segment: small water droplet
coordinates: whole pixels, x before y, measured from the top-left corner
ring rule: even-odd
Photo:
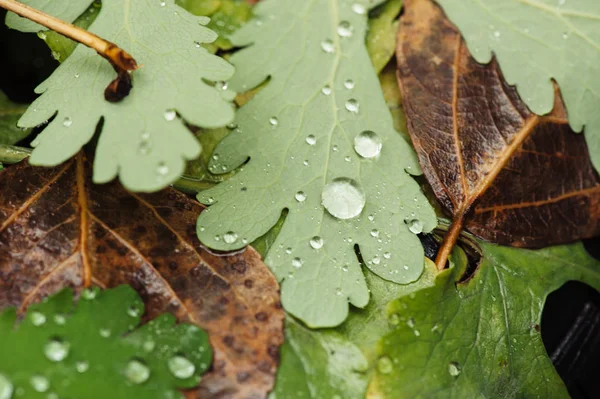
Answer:
[[[285,252],[287,253],[285,254],[289,254],[288,255],[292,253],[292,249],[293,248],[290,247],[286,248]]]
[[[366,202],[366,197],[363,191],[355,180],[345,177],[335,179],[325,186],[322,192],[322,204],[331,215],[339,219],[349,219],[358,216],[362,211]]]
[[[85,361],[77,361],[75,365],[76,369],[79,373],[83,373],[87,371],[89,368],[89,362]]]
[[[309,145],[315,145],[317,140],[315,136],[311,134],[312,135],[307,136],[306,141]]]
[[[169,172],[169,167],[164,162],[160,162],[157,166],[156,171],[157,175],[162,176],[166,176]]]
[[[421,221],[417,219],[413,219],[408,222],[408,226],[410,231],[414,234],[418,234],[422,233],[424,227],[422,222]]]
[[[46,40],[47,36],[45,32],[41,31],[37,33],[37,35],[40,39],[45,40]]]
[[[167,121],[173,121],[176,117],[176,112],[173,110],[167,110],[164,114],[164,119]]]
[[[354,148],[357,154],[364,158],[370,159],[376,157],[380,154],[382,147],[382,142],[380,137],[375,132],[371,131],[363,131],[355,137],[354,142]]]
[[[304,192],[302,191],[298,191],[295,195],[295,197],[296,201],[300,202],[304,202],[306,200],[306,196]]]
[[[349,156],[347,156],[343,159],[347,162],[351,162],[351,157]]]
[[[76,79],[80,77],[80,76],[77,72],[74,76]]]
[[[388,356],[383,356],[378,360],[377,364],[377,368],[380,373],[385,374],[389,374],[392,372],[393,368],[393,364],[391,360]]]
[[[374,265],[378,265],[380,264],[380,260],[379,256],[375,255],[371,260],[371,261]]]
[[[369,216],[368,214],[368,220],[372,222],[374,221],[374,215],[370,214]]]
[[[96,290],[92,289],[84,289],[81,294],[81,297],[86,300],[92,300],[96,298],[97,292]]]
[[[63,122],[63,126],[68,127],[70,127],[71,126],[73,122],[71,118],[69,117],[65,117],[67,118],[64,118]]]
[[[105,328],[101,328],[99,331],[100,336],[107,338],[111,336],[111,331],[109,329]]]
[[[297,257],[294,257],[292,261],[292,266],[296,268],[301,268],[303,264],[303,260],[301,258]]]
[[[347,21],[341,21],[338,26],[337,28],[337,32],[340,37],[351,37],[353,33],[353,26]]]
[[[34,311],[30,313],[29,317],[31,321],[34,326],[39,326],[43,325],[46,321],[46,316],[40,312]]]
[[[353,89],[355,86],[355,84],[353,80],[351,79],[347,79],[344,83],[344,87],[349,90]]]
[[[223,91],[228,89],[228,83],[224,81],[219,81],[215,83],[215,88],[217,88],[219,90]]]
[[[337,152],[339,149],[337,145],[333,145],[332,150],[333,152]]]
[[[128,315],[135,318],[140,316],[141,310],[140,308],[134,305],[132,305],[128,307],[127,312]]]
[[[349,99],[345,104],[345,106],[346,110],[352,113],[358,113],[359,111],[359,102],[355,99]]]
[[[275,126],[277,126],[279,122],[277,117],[274,116],[269,119],[269,121],[270,125]]]
[[[342,268],[343,273],[344,272],[347,272],[349,270],[348,265],[344,265]]]
[[[189,360],[183,356],[177,355],[168,360],[168,367],[170,371],[176,378],[183,379],[189,378],[193,375],[195,371],[195,367],[193,363]]]
[[[309,166],[309,161],[308,160],[304,160],[303,163],[304,166]]]
[[[322,93],[327,96],[331,95],[332,91],[331,87],[329,85],[325,85],[321,90]]]
[[[563,32],[562,34],[562,38],[565,39],[565,40],[569,38],[569,34],[567,32]]]
[[[366,9],[363,5],[358,3],[354,3],[352,6],[352,11],[357,14],[362,15],[363,15],[366,13]]]
[[[161,1],[160,4],[161,8],[162,7],[166,6],[166,2],[165,1]]]
[[[55,362],[59,362],[63,360],[68,356],[69,352],[69,344],[61,340],[55,338],[50,340],[44,347],[44,354],[50,361]]]
[[[324,241],[320,236],[314,236],[309,242],[311,247],[314,249],[319,249],[323,247]]]
[[[194,45],[196,48],[200,48],[201,47],[201,43],[197,41],[194,41]]]
[[[411,329],[415,327],[415,322],[413,318],[409,318],[406,323],[409,328],[411,328]]]
[[[379,235],[379,231],[376,229],[372,229],[370,233],[372,237],[378,237]]]
[[[336,294],[337,296],[341,296],[343,295],[343,291],[339,286],[336,290]]]
[[[39,375],[35,375],[31,377],[29,381],[34,390],[38,392],[46,392],[49,388],[50,384],[47,378],[43,376]]]
[[[66,318],[64,315],[58,314],[53,317],[54,322],[58,325],[64,325],[66,322]]]
[[[13,393],[14,387],[10,380],[5,376],[2,374],[0,374],[0,399],[9,399],[11,398]]]
[[[149,352],[153,351],[155,347],[155,342],[152,340],[146,340],[142,345],[144,351]]]
[[[207,203],[209,204],[213,204],[215,201],[216,200],[212,197],[210,197],[207,199]]]
[[[236,242],[238,238],[238,236],[235,232],[231,231],[228,231],[228,232],[224,234],[223,238],[226,243],[228,244],[232,244]]]
[[[400,318],[398,314],[396,313],[394,313],[389,316],[388,321],[390,324],[395,326],[399,325],[400,321]]]
[[[321,42],[321,47],[324,52],[328,53],[332,53],[335,51],[335,47],[333,41],[329,39],[328,39]]]
[[[456,362],[450,362],[448,366],[448,372],[451,376],[456,377],[461,373],[461,370],[459,364]]]
[[[150,375],[150,370],[142,361],[135,359],[129,361],[124,371],[125,377],[131,382],[135,384],[139,384],[143,383],[147,381]]]
[[[416,329],[414,330],[413,331],[414,335],[418,337],[420,336],[420,331]]]

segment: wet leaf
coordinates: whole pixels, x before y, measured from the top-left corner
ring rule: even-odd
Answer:
[[[19,126],[30,127],[38,125],[56,115],[52,121],[32,143],[35,148],[29,161],[36,165],[53,166],[59,164],[75,154],[92,138],[96,129],[100,130],[94,163],[94,182],[103,183],[113,180],[117,175],[127,188],[134,191],[155,191],[175,181],[184,170],[186,160],[198,157],[201,147],[186,127],[184,121],[197,126],[210,128],[223,126],[232,121],[231,92],[217,89],[204,81],[226,81],[233,73],[233,67],[222,59],[208,53],[200,44],[215,41],[216,34],[204,26],[210,20],[193,16],[170,0],[149,2],[135,1],[105,0],[98,16],[89,28],[90,31],[122,47],[134,56],[141,68],[133,73],[133,90],[125,99],[117,104],[106,102],[103,96],[104,89],[115,78],[111,65],[86,46],[79,46],[36,91],[43,94],[31,106],[19,122]]]
[[[474,57],[479,63],[488,63],[492,58],[492,51],[497,58],[507,82],[516,86],[520,97],[535,114],[542,115],[551,113],[554,107],[554,90],[552,81],[557,81],[565,102],[571,128],[578,133],[585,127],[585,137],[595,169],[600,171],[600,115],[597,111],[600,107],[600,49],[600,39],[598,24],[600,17],[600,3],[596,0],[568,0],[544,1],[536,0],[501,2],[493,0],[437,0],[451,20],[457,25]]]
[[[211,363],[212,354],[206,333],[195,325],[183,324],[175,325],[175,316],[164,314],[137,328],[144,310],[144,305],[137,293],[127,285],[104,291],[93,289],[84,291],[78,303],[74,305],[72,291],[66,289],[29,308],[23,320],[15,324],[17,315],[16,308],[5,309],[0,315],[0,377],[6,385],[0,390],[7,398],[20,396],[28,398],[40,397],[115,398],[183,398],[175,389],[194,388]]]
[[[227,256],[211,253],[201,247],[196,237],[195,221],[202,208],[199,204],[173,189],[145,195],[127,192],[118,183],[92,185],[90,163],[81,155],[56,168],[35,168],[24,162],[0,171],[0,306],[14,306],[23,309],[51,293],[68,286],[78,290],[91,285],[106,288],[128,283],[140,293],[146,305],[145,320],[170,311],[181,321],[197,324],[208,332],[215,354],[212,371],[203,378],[199,389],[190,393],[190,397],[214,398],[230,395],[245,397],[265,397],[272,386],[277,363],[278,348],[282,341],[283,312],[280,308],[277,283],[252,247]]]
[[[482,397],[505,398],[569,398],[568,393],[545,350],[540,330],[542,310],[547,295],[570,280],[580,280],[600,290],[600,263],[587,255],[581,244],[549,248],[536,251],[503,247],[481,243],[483,260],[474,274],[463,282],[464,266],[442,271],[436,278],[435,286],[395,300],[388,307],[389,316],[396,315],[400,321],[396,330],[390,333],[380,341],[378,351],[380,365],[369,389],[372,397],[383,398],[469,398]]]
[[[30,129],[22,129],[17,126],[17,121],[25,111],[27,107],[26,105],[18,104],[13,102],[0,90],[0,144],[9,145],[15,144],[32,133]]]
[[[367,47],[369,54],[376,72],[380,73],[394,55],[396,44],[396,34],[398,26],[398,18],[402,5],[402,0],[389,0],[376,10],[377,15],[369,19],[369,28],[366,39]]]
[[[414,224],[413,231],[430,231],[436,224],[435,215],[416,183],[404,170],[418,174],[418,165],[410,146],[395,130],[364,44],[369,1],[354,2],[321,0],[301,3],[289,0],[259,2],[253,11],[257,18],[236,32],[233,41],[236,45],[254,44],[237,52],[230,60],[241,71],[229,83],[233,90],[246,92],[270,78],[266,86],[238,111],[235,122],[238,127],[219,144],[209,165],[210,172],[222,173],[234,170],[250,159],[237,174],[224,183],[198,195],[203,204],[213,204],[198,219],[198,234],[204,244],[219,250],[235,250],[263,235],[276,223],[285,208],[289,211],[280,235],[265,260],[282,283],[282,302],[287,311],[313,327],[336,326],[347,317],[349,304],[363,308],[369,301],[368,289],[354,249],[357,243],[369,269],[383,278],[399,283],[414,282],[423,272],[423,248],[408,224]],[[359,156],[354,147],[355,139],[358,143]]]
[[[458,32],[444,16],[440,8],[429,0],[408,0],[401,22],[398,49],[399,78],[410,133],[425,174],[441,203],[454,217],[454,226],[449,235],[455,238],[462,224],[480,237],[499,243],[517,246],[535,247],[568,242],[598,234],[600,230],[600,180],[589,159],[588,150],[583,136],[575,134],[569,127],[563,105],[558,92],[552,113],[541,117],[532,113],[519,98],[515,89],[505,82],[495,60],[484,66],[472,59]],[[453,240],[446,240],[445,251],[451,250]]]
[[[65,21],[72,22],[83,13],[94,0],[69,0],[65,1],[41,0],[20,1],[36,9],[41,10],[48,14]],[[21,17],[13,12],[8,12],[6,16],[6,23],[10,28],[25,32],[32,32],[47,31],[47,28],[32,21],[26,18]]]

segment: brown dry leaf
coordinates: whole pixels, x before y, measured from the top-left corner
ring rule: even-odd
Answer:
[[[574,133],[569,127],[564,106],[557,89],[554,109],[551,114],[541,117],[533,114],[519,98],[515,89],[506,83],[495,60],[487,65],[478,64],[471,56],[459,32],[432,0],[407,0],[401,21],[397,51],[398,73],[410,133],[425,175],[443,206],[453,215],[453,223],[438,256],[438,267],[444,267],[447,256],[463,226],[480,237],[497,243],[523,247],[539,247],[572,241],[600,234],[600,180],[591,163],[583,135]]]
[[[253,248],[226,256],[211,254],[201,247],[196,235],[196,220],[203,207],[172,188],[148,195],[130,194],[117,183],[102,185],[91,185],[91,164],[81,153],[67,163],[55,168],[35,168],[24,162],[0,172],[0,307],[17,306],[22,311],[29,305],[67,286],[80,290],[91,285],[107,288],[128,283],[139,292],[146,305],[145,319],[151,319],[164,312],[172,312],[181,321],[194,323],[207,330],[215,353],[213,368],[202,380],[199,389],[187,393],[187,398],[265,398],[272,387],[278,362],[278,350],[283,341],[283,325],[284,313],[280,305],[278,284]]]

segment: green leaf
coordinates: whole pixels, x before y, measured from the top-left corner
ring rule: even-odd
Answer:
[[[136,292],[130,286],[120,286],[114,289],[102,291],[96,289],[84,291],[78,303],[73,306],[73,295],[70,289],[64,290],[41,303],[30,306],[26,317],[16,325],[16,310],[10,307],[0,314],[0,378],[0,393],[15,391],[27,398],[46,398],[53,394],[58,397],[84,398],[184,398],[176,390],[194,387],[198,384],[201,374],[208,369],[212,356],[207,334],[195,325],[176,324],[174,315],[165,314],[136,329],[144,312],[144,305]]]
[[[216,187],[199,194],[199,201],[211,205],[198,219],[198,236],[204,244],[219,250],[238,249],[266,233],[277,222],[283,209],[290,210],[275,245],[265,260],[282,283],[282,302],[286,310],[313,327],[335,326],[343,322],[348,313],[348,302],[357,307],[367,306],[370,294],[353,247],[358,245],[369,269],[387,280],[405,284],[417,280],[423,270],[423,250],[417,236],[408,229],[411,222],[414,230],[430,231],[436,224],[435,215],[416,183],[405,171],[419,173],[417,160],[410,146],[395,129],[364,45],[369,1],[355,2],[320,0],[299,3],[291,0],[265,0],[253,9],[258,18],[245,26],[232,37],[235,45],[254,44],[234,54],[231,60],[239,71],[229,84],[236,92],[252,89],[270,77],[269,83],[236,114],[238,127],[219,144],[209,166],[213,173],[229,172],[251,159],[234,177]],[[372,159],[361,158],[353,149],[355,137],[366,131],[373,131],[382,141],[381,155]],[[361,190],[365,196],[365,205],[358,217],[342,219],[357,214],[362,204]],[[323,191],[331,214],[321,204]]]
[[[438,0],[451,21],[458,26],[474,58],[481,63],[488,63],[494,53],[501,67],[504,77],[509,84],[516,85],[521,98],[534,113],[541,115],[549,113],[554,106],[554,92],[552,80],[557,82],[567,109],[570,124],[573,130],[579,132],[585,127],[585,135],[592,161],[596,169],[600,171],[600,115],[597,111],[600,107],[600,38],[598,26],[600,15],[600,3],[596,0],[562,1],[534,0],[518,1],[474,0]]]
[[[46,0],[26,0],[28,1],[20,1],[36,9],[41,10],[50,15],[65,21],[72,22],[85,11],[93,0],[68,0],[64,1]],[[24,32],[35,32],[48,30],[48,28],[31,21],[29,19],[23,18],[12,12],[8,12],[6,18],[6,25],[11,28]]]
[[[30,129],[24,129],[17,127],[17,122],[28,106],[14,103],[0,90],[0,144],[10,145],[15,144],[32,133]]]
[[[380,73],[394,55],[396,44],[396,38],[398,27],[398,18],[402,5],[402,0],[390,0],[376,10],[377,15],[369,19],[369,29],[366,40],[367,44],[367,48],[376,72]]]
[[[101,130],[97,146],[94,164],[94,183],[105,183],[119,176],[122,183],[129,189],[135,191],[154,191],[166,186],[178,178],[184,169],[186,160],[198,157],[201,148],[193,135],[186,127],[184,121],[194,125],[211,128],[222,126],[232,121],[231,92],[210,86],[203,80],[218,81],[228,79],[233,73],[233,67],[222,59],[208,53],[200,44],[215,41],[216,34],[204,26],[209,19],[193,16],[169,0],[148,2],[137,1],[105,0],[97,18],[90,27],[90,31],[119,45],[135,57],[141,68],[133,73],[133,88],[130,94],[119,103],[109,103],[103,98],[104,89],[114,78],[115,73],[107,61],[85,46],[79,45],[70,57],[62,63],[52,76],[35,90],[43,95],[33,103],[19,122],[20,126],[30,127],[38,125],[49,119],[58,111],[56,116],[32,144],[35,148],[30,159],[31,164],[50,166],[59,164],[73,155],[92,138],[96,129]]]
[[[369,390],[375,397],[473,398],[477,397],[498,398],[524,397],[529,398],[569,398],[568,393],[545,350],[540,332],[541,316],[545,300],[548,294],[570,280],[580,280],[600,290],[600,263],[587,255],[582,244],[554,247],[536,251],[503,247],[481,243],[483,260],[472,277],[464,282],[459,282],[465,267],[446,270],[439,274],[433,287],[418,292],[413,296],[404,296],[392,302],[388,308],[389,315],[401,321],[397,328],[381,340],[379,348],[379,368]]]

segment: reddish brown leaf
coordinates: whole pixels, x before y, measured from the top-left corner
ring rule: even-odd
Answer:
[[[118,184],[94,185],[90,183],[91,167],[83,154],[57,168],[35,168],[24,162],[6,169],[0,173],[0,307],[16,306],[22,309],[67,285],[77,290],[92,285],[106,288],[128,283],[140,293],[146,304],[146,320],[168,311],[175,314],[180,321],[193,322],[208,331],[215,354],[212,372],[203,377],[199,389],[187,393],[188,398],[264,398],[273,386],[278,359],[278,351],[283,339],[283,313],[279,300],[279,289],[275,279],[252,248],[226,256],[211,254],[201,247],[196,235],[195,222],[203,207],[184,195],[172,189],[146,195],[130,194]]]
[[[397,51],[399,81],[410,133],[425,175],[441,203],[453,216],[453,223],[438,257],[438,266],[443,267],[447,256],[463,226],[480,237],[502,244],[526,247],[537,247],[573,241],[600,233],[600,180],[591,163],[583,135],[574,133],[569,127],[564,106],[557,89],[554,109],[551,114],[541,117],[533,114],[519,98],[515,89],[506,83],[495,60],[487,65],[478,64],[471,56],[458,31],[445,16],[440,8],[430,0],[405,0],[405,13],[401,19]]]

